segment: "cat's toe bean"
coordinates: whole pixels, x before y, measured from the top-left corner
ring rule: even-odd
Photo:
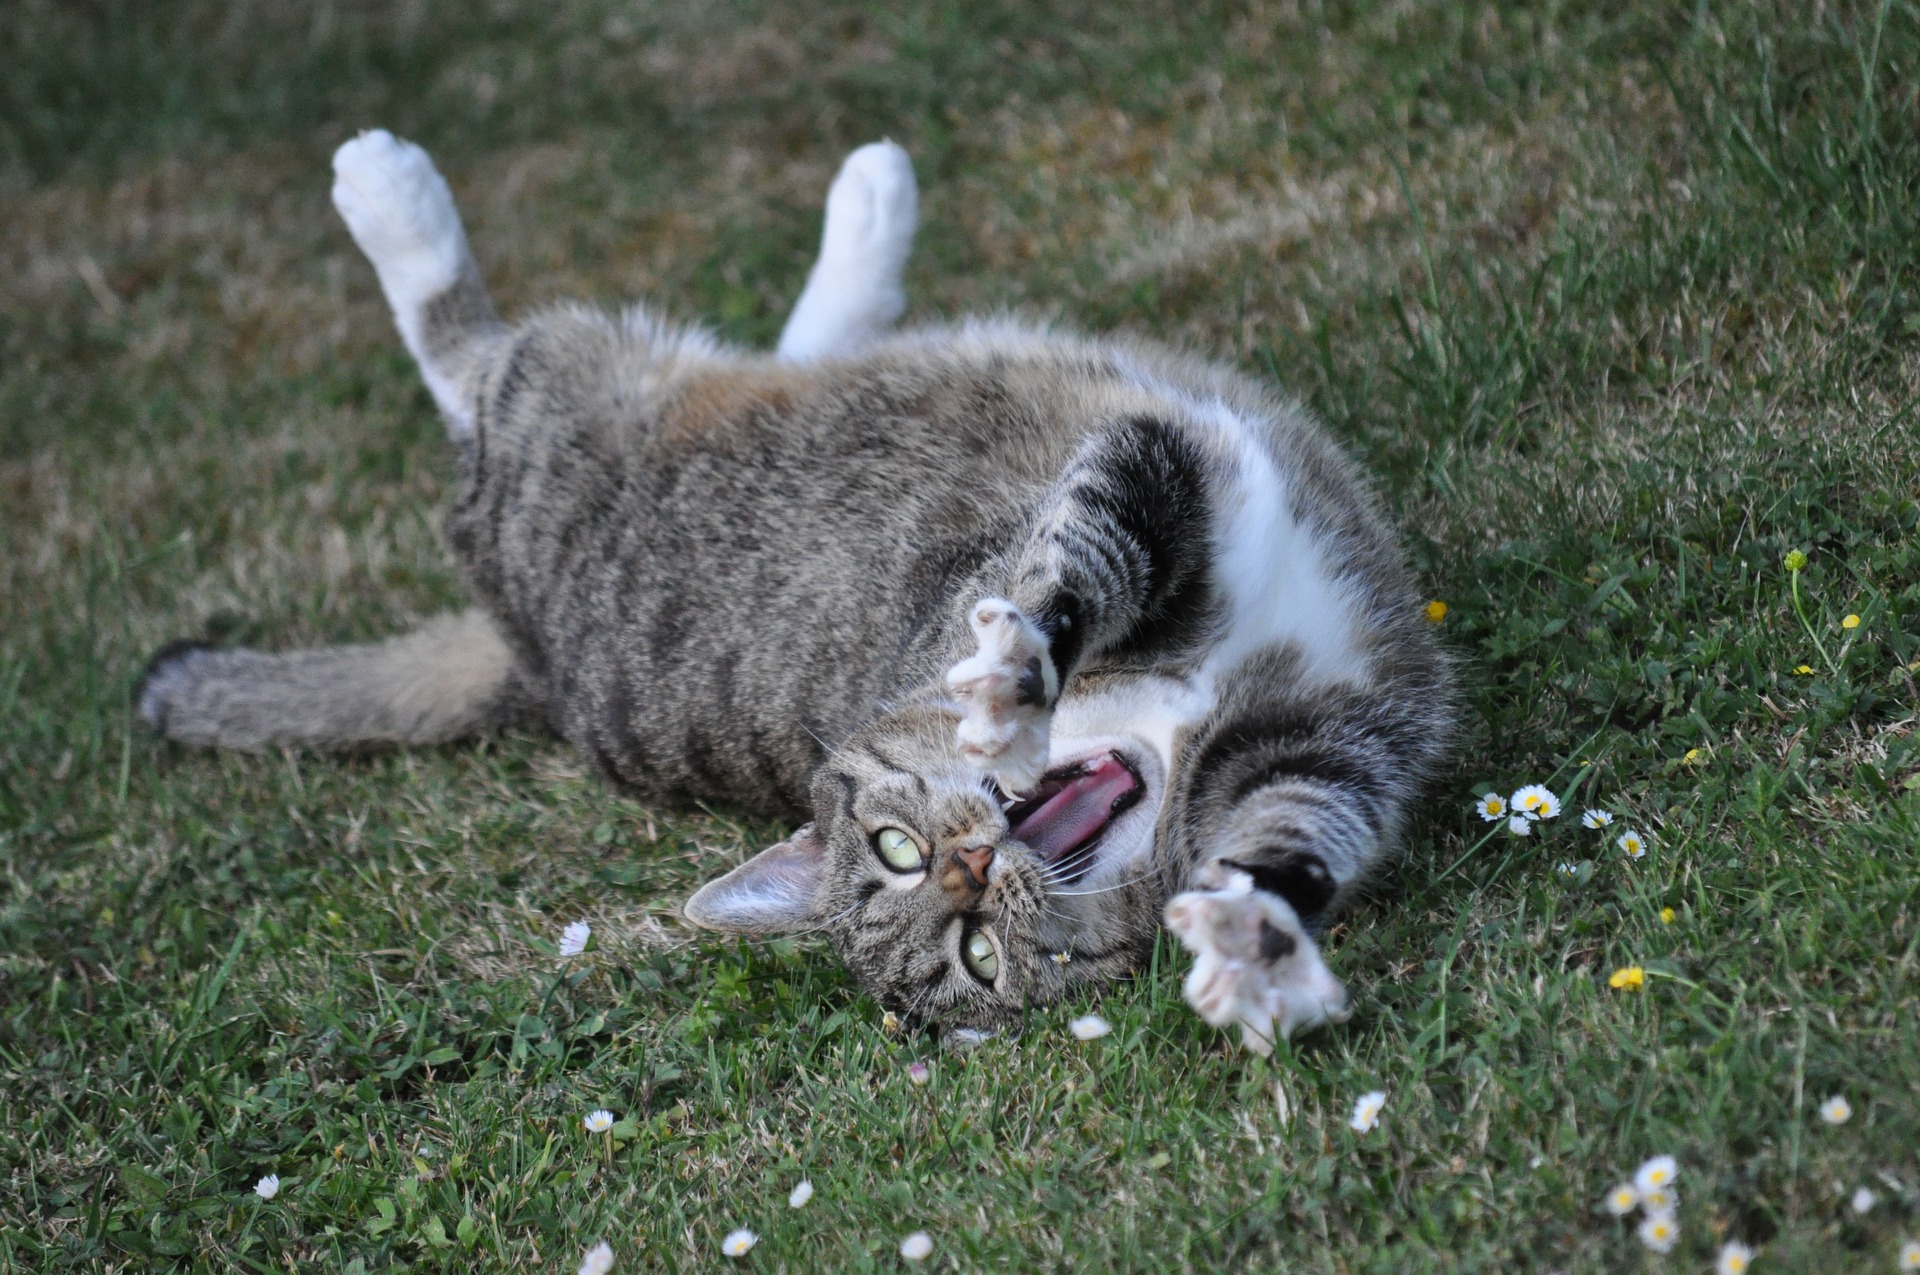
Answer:
[[[1222,1027],[1240,1024],[1245,1045],[1259,1054],[1270,1054],[1273,1042],[1329,1021],[1346,1021],[1349,1001],[1343,985],[1328,971],[1314,943],[1284,900],[1235,881],[1226,889],[1186,892],[1172,899],[1165,914],[1168,927],[1196,957],[1182,989],[1189,1004],[1207,1023]]]
[[[1043,635],[1017,607],[1003,599],[984,599],[971,608],[968,619],[979,643],[976,654],[950,668],[945,681],[964,714],[955,735],[962,756],[975,767],[992,773],[1006,792],[1030,791],[1044,772],[1048,754],[1050,713],[1046,706],[1055,685]]]

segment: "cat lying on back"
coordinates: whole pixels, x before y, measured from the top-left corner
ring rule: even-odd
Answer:
[[[774,356],[740,351],[636,309],[617,317],[565,306],[510,326],[495,316],[446,186],[420,148],[374,131],[339,148],[333,200],[368,258],[448,426],[462,472],[448,535],[479,606],[381,644],[277,654],[176,645],[156,658],[138,695],[142,717],[174,740],[236,748],[439,742],[522,721],[550,724],[616,784],[654,799],[715,801],[809,823],[696,893],[684,908],[696,924],[750,934],[825,933],[864,987],[899,1013],[980,1029],[1124,974],[1150,950],[1161,918],[1197,956],[1184,993],[1211,1024],[1241,1023],[1249,1046],[1346,1014],[1346,995],[1309,936],[1391,849],[1410,798],[1443,755],[1452,727],[1452,680],[1390,528],[1355,468],[1298,406],[1233,371],[1135,340],[1078,338],[998,320],[891,335],[917,209],[906,153],[885,142],[853,152],[829,192],[822,252]]]

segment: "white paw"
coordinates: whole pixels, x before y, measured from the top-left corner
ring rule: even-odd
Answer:
[[[895,291],[910,252],[917,221],[917,188],[908,152],[888,140],[860,147],[846,158],[827,195],[821,258],[822,267],[879,282],[890,282]]]
[[[1197,958],[1182,987],[1186,1001],[1209,1023],[1222,1028],[1239,1022],[1246,1046],[1262,1056],[1271,1054],[1274,1041],[1328,1022],[1344,1022],[1350,1015],[1345,987],[1330,972],[1290,906],[1278,896],[1252,889],[1249,877],[1237,871],[1225,889],[1183,892],[1168,903],[1166,925]]]
[[[917,223],[917,190],[910,159],[904,149],[891,142],[878,142],[856,149],[843,163],[827,195],[821,251],[779,341],[778,352],[785,359],[802,360],[851,354],[889,328],[904,310],[906,302],[902,279]]]
[[[383,130],[371,130],[341,145],[332,157],[335,177],[331,198],[360,248],[372,262],[397,318],[452,286],[469,257],[465,237],[449,188],[424,150]]]
[[[968,618],[979,646],[976,655],[950,668],[945,681],[965,714],[955,733],[961,753],[970,764],[993,775],[1003,790],[1011,795],[1031,790],[1040,780],[1047,762],[1051,705],[1058,695],[1059,683],[1045,636],[1015,605],[1005,599],[989,598],[976,603]]]

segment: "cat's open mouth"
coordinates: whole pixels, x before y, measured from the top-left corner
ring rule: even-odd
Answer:
[[[1032,793],[1006,808],[1011,835],[1028,846],[1048,868],[1057,869],[1056,880],[1071,883],[1082,879],[1097,862],[1096,845],[1114,820],[1140,800],[1145,788],[1137,770],[1116,752],[1083,759],[1047,772]]]

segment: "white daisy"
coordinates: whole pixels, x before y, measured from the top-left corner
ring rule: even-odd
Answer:
[[[1920,1271],[1920,1241],[1904,1241],[1899,1251],[1898,1262],[1898,1269],[1903,1272],[1909,1272]]]
[[[587,948],[592,932],[591,926],[586,921],[577,921],[564,927],[558,949],[560,956],[570,957],[582,954]]]
[[[253,1188],[256,1194],[263,1200],[273,1200],[280,1191],[281,1180],[277,1174],[270,1174],[261,1178]]]
[[[577,1275],[608,1275],[614,1264],[614,1256],[609,1244],[603,1241],[597,1244],[583,1256]]]
[[[758,1236],[749,1229],[742,1228],[729,1233],[724,1239],[721,1246],[723,1252],[727,1257],[736,1258],[745,1256],[757,1243]]]
[[[1828,1124],[1837,1125],[1844,1124],[1851,1118],[1852,1110],[1849,1102],[1844,1096],[1836,1094],[1828,1098],[1819,1108],[1820,1117]]]
[[[1625,1216],[1633,1211],[1640,1203],[1640,1192],[1631,1182],[1623,1182],[1611,1188],[1604,1201],[1604,1206],[1607,1212],[1616,1217]]]
[[[603,1109],[597,1109],[588,1113],[583,1122],[585,1129],[591,1133],[603,1133],[610,1129],[615,1122],[615,1118],[611,1112]]]
[[[811,1199],[814,1193],[814,1188],[809,1179],[802,1179],[791,1191],[788,1198],[788,1203],[791,1208],[797,1209],[805,1206]]]
[[[917,1230],[904,1238],[899,1249],[902,1258],[909,1262],[917,1263],[925,1259],[932,1253],[933,1243],[927,1232]]]
[[[1862,1186],[1852,1195],[1850,1203],[1854,1213],[1863,1215],[1870,1211],[1876,1203],[1878,1198],[1876,1194],[1869,1188]]]
[[[1532,823],[1529,819],[1523,816],[1515,815],[1508,820],[1508,830],[1513,835],[1523,837],[1531,835]]]
[[[1349,1122],[1350,1128],[1359,1133],[1367,1133],[1376,1127],[1387,1098],[1386,1093],[1379,1091],[1373,1091],[1362,1095],[1356,1102]]]
[[[1679,1223],[1673,1213],[1648,1213],[1637,1230],[1641,1241],[1649,1250],[1664,1254],[1670,1252],[1677,1243],[1680,1233]]]
[[[1562,879],[1569,881],[1577,880],[1579,869],[1578,864],[1571,862],[1563,862],[1557,865],[1556,872]]]
[[[1646,1160],[1636,1171],[1634,1182],[1643,1197],[1648,1193],[1670,1186],[1678,1176],[1678,1163],[1672,1155],[1660,1155]]]
[[[928,1085],[931,1079],[931,1070],[924,1062],[916,1061],[907,1066],[907,1074],[910,1081],[915,1087]]]
[[[1599,829],[1611,825],[1614,817],[1610,812],[1602,809],[1591,808],[1584,811],[1582,815],[1582,825],[1590,829]]]
[[[1112,1031],[1110,1023],[1097,1014],[1090,1014],[1070,1021],[1069,1027],[1072,1034],[1079,1040],[1088,1041],[1103,1037]]]
[[[1677,1194],[1671,1187],[1657,1187],[1641,1193],[1641,1205],[1649,1213],[1676,1213],[1679,1205]]]
[[[1616,844],[1630,859],[1637,860],[1645,856],[1647,852],[1646,842],[1638,831],[1628,830],[1620,835],[1616,840]]]
[[[1482,820],[1488,822],[1496,822],[1507,815],[1507,804],[1504,798],[1496,793],[1488,793],[1476,800],[1475,807]]]
[[[1716,1267],[1716,1275],[1745,1275],[1754,1256],[1754,1251],[1746,1245],[1736,1242],[1729,1242],[1719,1251]]]
[[[1534,784],[1522,787],[1511,795],[1510,804],[1513,809],[1529,819],[1550,819],[1558,816],[1562,806],[1556,795],[1543,785]]]

